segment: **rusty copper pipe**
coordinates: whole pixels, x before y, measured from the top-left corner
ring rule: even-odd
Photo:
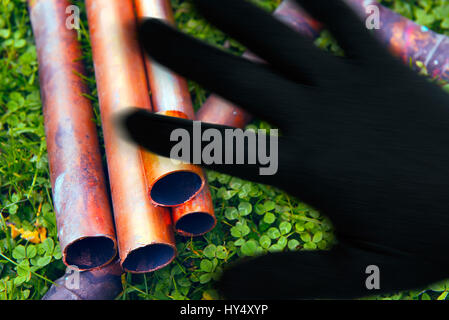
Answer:
[[[204,234],[211,230],[215,226],[216,222],[213,203],[210,193],[209,187],[206,185],[200,194],[185,204],[172,208],[173,221],[178,222],[174,224],[177,233],[184,236],[199,236]],[[251,117],[246,112],[223,99],[217,96],[212,95],[198,111],[196,114],[196,120],[211,123],[239,128],[243,128],[251,121]]]
[[[420,61],[425,65],[430,76],[449,81],[449,38],[419,25],[372,0],[345,0],[364,20],[368,15],[365,10],[370,5],[376,5],[379,9],[381,24],[380,29],[375,30],[375,34],[379,40],[406,64],[411,64],[414,69],[418,69],[416,62]],[[303,35],[313,39],[318,37],[322,29],[322,24],[314,20],[295,3],[291,0],[283,0],[273,15]],[[198,112],[200,116],[207,112],[219,112],[216,116],[210,115],[209,121],[216,123],[221,119],[227,119],[225,124],[230,125],[229,121],[234,117],[243,120],[237,124],[243,123],[251,117],[246,111],[215,95],[211,95],[204,104],[205,108],[201,108]],[[247,52],[243,55],[249,59],[255,59],[251,53]],[[220,104],[220,108],[212,106]]]
[[[182,205],[172,208],[173,221],[177,221],[175,228],[178,234],[185,236],[199,236],[204,234],[211,230],[215,226],[216,222],[213,203],[207,183],[202,192],[190,201]],[[244,128],[251,120],[250,116],[239,108],[217,96],[211,96],[208,100],[196,113],[196,120],[222,125],[240,128]]]
[[[179,206],[173,206],[172,211],[172,216],[174,227],[177,232],[186,236],[190,236],[203,234],[212,229],[215,225],[216,221],[212,202],[208,188],[205,184],[205,178],[204,173],[200,167],[194,165],[188,164],[175,165],[171,160],[164,158],[164,163],[155,170],[154,178],[157,179],[157,173],[168,174],[179,171],[180,165],[184,172],[195,172],[201,179],[201,192],[192,195],[188,201]],[[147,56],[146,59],[146,67],[153,105],[153,111],[170,116],[174,116],[189,119],[194,119],[194,112],[192,103],[186,80],[157,63],[153,61]],[[162,19],[174,26],[174,19],[172,9],[169,0],[134,0],[138,17],[141,18],[155,18]],[[153,191],[150,195],[155,202],[155,192]],[[148,158],[148,163],[155,163],[154,159]],[[161,166],[165,170],[160,170]]]
[[[436,77],[449,81],[449,37],[434,32],[408,19],[381,5],[376,0],[344,0],[348,5],[352,7],[362,20],[366,21],[369,16],[373,14],[370,10],[374,5],[379,9],[380,28],[373,30],[376,37],[395,55],[400,58],[407,65],[411,63],[413,68],[418,68],[416,62],[420,62],[424,64],[432,77]],[[277,18],[283,21],[301,34],[310,38],[317,38],[323,27],[319,22],[313,20],[298,6],[290,0],[284,0],[274,13]]]
[[[173,219],[178,221],[178,224],[175,224],[175,230],[180,234],[186,236],[196,236],[204,234],[213,228],[216,223],[214,212],[213,202],[210,196],[210,191],[207,184],[202,193],[187,203],[174,208],[172,210]],[[223,99],[217,96],[212,95],[200,109],[196,112],[196,120],[222,125],[239,128],[243,128],[251,121],[251,117],[246,112]],[[213,224],[207,230],[206,223],[200,224],[195,223],[194,214],[198,214],[204,216],[208,215],[214,218]],[[198,230],[199,226],[203,226],[203,230]]]
[[[208,232],[214,228],[216,224],[216,220],[215,216],[213,203],[208,185],[205,185],[201,193],[186,203],[172,208],[172,215],[176,232],[181,235],[186,236],[199,236]]]
[[[118,260],[116,260],[108,265],[96,270],[78,272],[71,270],[67,270],[66,274],[60,278],[56,280],[41,300],[112,300],[116,298],[124,288],[122,288],[121,277],[123,271]]]
[[[364,20],[367,17],[366,8],[370,5],[378,6],[381,25],[379,29],[375,30],[375,34],[380,41],[395,55],[401,59],[406,64],[411,64],[414,69],[419,69],[416,62],[421,62],[427,69],[430,76],[449,81],[449,39],[446,35],[439,34],[406,18],[383,6],[372,0],[344,0],[349,3]]]
[[[216,224],[216,220],[215,216],[213,203],[207,183],[202,192],[190,201],[182,205],[172,208],[172,213],[175,229],[178,234],[185,236],[199,236],[204,234],[213,229]],[[251,121],[251,117],[246,112],[223,99],[217,96],[212,95],[200,109],[196,112],[196,120],[211,123],[239,128],[243,128]]]
[[[200,192],[205,183],[205,179],[203,171],[200,167],[186,163],[175,163],[170,158],[161,157],[151,153],[146,153],[143,158],[144,165],[147,173],[147,179],[149,186],[149,194],[151,199],[155,204],[170,207],[184,203],[192,198]],[[153,111],[165,115],[190,119],[194,118],[194,112],[188,87],[186,80],[153,61],[147,56],[145,59],[148,82],[151,92]],[[160,18],[174,25],[173,12],[169,1],[165,0],[134,0],[138,18]]]
[[[213,203],[207,183],[202,192],[190,201],[182,205],[172,208],[172,212],[173,220],[176,221],[175,228],[178,234],[185,236],[199,236],[204,234],[211,230],[215,226],[216,222]],[[247,113],[236,107],[232,104],[216,96],[211,96],[205,104],[200,108],[196,114],[196,120],[205,122],[234,127],[243,128],[249,123],[251,119]]]
[[[41,91],[50,169],[50,175],[58,229],[58,236],[63,255],[64,263],[80,270],[100,268],[108,263],[116,256],[117,250],[116,240],[111,210],[108,198],[100,151],[91,102],[81,94],[89,92],[78,74],[85,74],[81,61],[82,53],[77,38],[77,31],[66,28],[66,9],[71,3],[66,0],[30,0],[28,4],[38,54],[40,87]]]
[[[148,197],[142,156],[146,152],[122,138],[114,124],[117,115],[131,106],[151,110],[144,63],[136,36],[136,20],[132,0],[113,1],[109,0],[85,0],[86,5],[100,106],[114,212],[121,264],[125,271],[140,273],[156,270],[170,263],[176,254],[171,217],[168,209],[154,206]]]

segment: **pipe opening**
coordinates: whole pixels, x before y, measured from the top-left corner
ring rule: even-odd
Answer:
[[[215,224],[215,219],[210,215],[204,212],[195,212],[186,215],[179,219],[175,225],[175,229],[179,231],[193,236],[197,235],[201,235],[207,232],[212,229]]]
[[[133,272],[147,272],[154,271],[166,265],[171,262],[175,255],[175,250],[171,246],[163,244],[155,244],[149,245],[136,249],[130,252],[126,258],[123,263],[123,268],[128,271]]]
[[[75,266],[79,269],[84,270],[91,269],[103,266],[114,258],[116,254],[115,244],[113,240],[107,237],[101,236],[99,237],[89,237],[78,240],[69,245],[66,249],[66,262],[68,265]]]
[[[186,171],[177,171],[167,175],[158,180],[153,186],[150,193],[152,200],[159,205],[168,206],[175,206],[183,203],[192,198],[202,187],[202,179],[198,174]]]

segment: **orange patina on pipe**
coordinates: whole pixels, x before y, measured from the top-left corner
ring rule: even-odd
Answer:
[[[88,91],[79,74],[85,74],[81,61],[82,53],[77,38],[77,32],[66,27],[66,9],[71,3],[67,0],[29,0],[29,10],[37,49],[39,65],[39,75],[50,169],[50,174],[58,231],[58,236],[65,264],[80,270],[97,269],[112,261],[117,252],[116,240],[111,210],[109,202],[96,129],[91,102],[82,95]]]
[[[113,204],[121,264],[125,271],[140,273],[156,270],[170,263],[176,254],[170,211],[165,208],[153,206],[148,196],[142,157],[146,152],[122,138],[114,125],[114,120],[117,115],[132,106],[151,110],[151,106],[146,79],[144,63],[136,36],[136,20],[132,0],[113,1],[109,0],[86,0],[86,5],[98,91]]]
[[[192,198],[200,192],[205,183],[205,177],[202,169],[198,166],[185,163],[174,163],[171,159],[158,156],[150,153],[146,153],[143,158],[147,174],[147,179],[149,186],[149,195],[154,204],[171,207],[184,203]],[[149,86],[151,90],[151,95],[153,111],[165,115],[191,119],[195,116],[188,87],[186,80],[170,71],[146,57],[145,60]],[[138,18],[159,18],[173,24],[174,20],[172,10],[169,1],[165,0],[134,0]]]

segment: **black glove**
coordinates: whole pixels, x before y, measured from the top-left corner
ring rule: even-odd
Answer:
[[[239,263],[225,271],[218,287],[226,298],[352,298],[421,287],[449,276],[449,97],[438,87],[407,68],[389,54],[373,37],[354,13],[340,0],[296,0],[308,13],[325,24],[344,50],[345,57],[337,57],[322,51],[285,25],[244,0],[195,0],[198,9],[210,21],[246,46],[267,63],[252,62],[211,47],[179,32],[157,20],[146,20],[141,24],[139,34],[142,44],[150,56],[160,63],[279,127],[279,169],[274,176],[261,176],[257,165],[203,165],[208,168],[257,182],[274,185],[312,205],[330,218],[335,227],[338,244],[329,251],[307,251],[270,254]],[[169,141],[173,129],[186,128],[193,136],[192,121],[166,117],[142,111],[133,111],[125,117],[124,123],[132,139],[149,150],[168,157],[176,142]],[[380,271],[380,289],[368,290],[366,283],[372,264]],[[215,128],[224,132],[225,127],[202,123],[202,129]]]

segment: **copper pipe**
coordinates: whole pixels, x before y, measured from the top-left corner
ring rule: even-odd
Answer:
[[[200,167],[186,163],[176,163],[169,158],[158,156],[152,153],[146,153],[142,155],[143,163],[146,171],[146,175],[148,183],[148,195],[155,206],[172,207],[185,203],[197,195],[203,188],[205,184],[205,180],[203,172]]]
[[[146,56],[146,67],[153,105],[153,111],[162,113],[176,111],[184,114],[178,116],[189,119],[194,119],[194,111],[187,83],[185,79],[168,70],[159,64],[153,61]],[[156,18],[161,19],[173,25],[174,25],[174,19],[172,9],[169,0],[134,0],[138,17],[139,19],[148,18]]]
[[[175,229],[178,234],[185,236],[197,236],[205,234],[215,226],[216,222],[213,203],[210,193],[209,187],[206,185],[200,194],[185,204],[172,208],[172,213]],[[221,98],[212,95],[196,114],[196,119],[205,122],[242,128],[250,122],[251,118],[247,113]]]
[[[180,235],[187,236],[197,236],[205,234],[215,226],[216,222],[213,203],[210,193],[209,187],[206,185],[202,192],[197,196],[185,204],[172,208],[172,212],[173,220],[178,222],[175,225],[175,229]],[[248,114],[230,103],[216,96],[211,96],[205,104],[200,108],[196,114],[196,119],[205,122],[241,128],[245,127],[247,123],[249,123],[251,119]]]
[[[182,205],[172,208],[172,215],[176,232],[181,235],[186,236],[199,236],[208,232],[214,228],[216,224],[216,220],[215,216],[213,203],[209,188],[206,184],[201,193],[191,200]]]
[[[300,7],[292,0],[284,0],[276,9],[273,15],[278,19],[282,21],[301,34],[306,37],[311,38],[317,38],[320,34],[323,25],[312,18]]]
[[[117,115],[131,106],[151,110],[144,63],[136,36],[136,18],[134,13],[132,0],[113,1],[109,0],[86,0],[86,4],[100,107],[108,166],[121,263],[125,271],[140,273],[156,270],[168,264],[175,258],[176,250],[170,213],[168,209],[154,206],[148,197],[144,166],[141,157],[145,152],[122,138],[114,124]]]
[[[114,227],[107,191],[99,146],[91,102],[81,94],[89,92],[78,74],[85,74],[81,61],[82,53],[77,38],[77,31],[66,28],[66,9],[71,3],[66,0],[29,0],[29,9],[37,50],[39,65],[39,75],[45,125],[46,138],[50,169],[50,175],[58,229],[58,236],[65,264],[84,270],[99,268],[110,262],[116,256],[117,248]]]
[[[375,5],[379,8],[381,27],[374,32],[378,39],[406,64],[411,64],[414,69],[418,69],[416,62],[421,62],[427,69],[430,76],[449,81],[449,38],[443,35],[434,32],[425,27],[419,25],[372,0],[345,0],[363,19],[367,18],[366,8],[370,5]],[[314,39],[318,37],[322,29],[322,25],[310,17],[295,3],[291,0],[284,0],[274,12],[274,16],[283,21],[304,36]],[[211,115],[210,122],[218,123],[217,119],[232,119],[232,115],[245,120],[251,117],[247,112],[217,96],[211,95],[204,104],[205,108],[201,108],[198,112],[199,116],[206,112],[220,112],[216,119]],[[247,52],[243,55],[250,59],[254,59],[251,53]],[[216,108],[212,105],[221,105]],[[227,121],[225,125],[231,125]]]
[[[210,193],[209,187],[206,185],[200,194],[185,204],[172,208],[172,213],[175,229],[178,234],[185,236],[197,236],[202,235],[213,229],[216,223],[213,202]],[[241,128],[245,127],[249,123],[251,119],[248,113],[219,97],[212,95],[198,111],[196,114],[196,120],[211,123]]]
[[[102,269],[80,272],[71,270],[67,270],[66,274],[60,278],[56,280],[41,300],[112,300],[116,298],[123,289],[122,287],[121,278],[123,271],[118,260],[116,260],[108,265],[101,268]]]
[[[175,206],[185,202],[191,199],[200,192],[205,183],[204,173],[200,167],[191,164],[183,163],[175,164],[171,159],[158,156],[150,153],[146,153],[143,159],[147,174],[147,179],[149,186],[149,192],[151,199],[155,204],[165,206]],[[145,59],[149,86],[151,90],[152,103],[154,112],[177,117],[193,119],[194,112],[188,87],[186,80],[153,61],[147,56]],[[170,2],[167,0],[134,0],[138,18],[160,18],[174,25],[174,20]]]
[[[413,68],[417,68],[416,62],[420,62],[424,64],[432,77],[437,77],[449,81],[449,38],[443,35],[434,32],[406,18],[383,6],[374,0],[345,0],[347,4],[353,8],[364,22],[373,12],[366,12],[371,6],[375,6],[379,9],[380,29],[374,29],[374,33],[379,40],[395,55],[401,58],[406,65],[412,63]],[[296,5],[289,0],[285,0],[275,12],[275,16],[284,21],[297,31],[306,36],[313,38],[317,38],[322,28],[321,24],[313,20],[308,16]]]
[[[186,202],[179,206],[173,206],[172,211],[172,216],[174,227],[177,232],[186,236],[190,236],[203,234],[212,229],[215,225],[216,221],[212,202],[208,188],[205,184],[205,179],[203,171],[200,167],[189,164],[174,165],[170,159],[162,158],[156,170],[154,164],[153,167],[155,181],[159,173],[164,175],[179,171],[181,166],[184,172],[195,172],[201,179],[201,193],[196,193]],[[146,60],[146,67],[149,85],[151,89],[151,93],[153,105],[153,111],[167,115],[190,119],[194,119],[194,112],[188,87],[186,80],[153,61],[147,55]],[[169,0],[135,0],[137,14],[139,18],[155,18],[162,19],[173,25],[174,19],[171,6]],[[148,159],[144,159],[144,163],[155,163],[155,160],[148,157]],[[185,186],[190,188],[196,186],[191,182]],[[153,191],[150,195],[155,202],[155,192]],[[164,171],[159,169],[164,167]]]
[[[252,120],[249,118],[239,117],[235,116],[234,109],[236,113],[241,110],[229,103],[229,108],[226,108],[226,112],[222,112],[222,105],[219,103],[206,103],[196,112],[196,119],[200,121],[205,122],[212,123],[220,125],[224,125],[237,128],[243,128]]]
[[[240,128],[244,128],[251,120],[251,115],[238,107],[222,98],[212,94],[206,101],[196,114],[196,119],[205,122]],[[203,212],[209,210],[210,216],[213,212],[213,203],[211,198],[205,193],[209,193],[209,190],[205,190],[201,195],[196,197],[188,203],[172,209],[173,217],[178,219],[178,225],[175,225],[175,228],[179,234],[189,236],[196,235],[200,235],[204,233],[194,233],[192,228],[197,228],[198,224],[189,221],[190,217],[193,213],[201,213],[205,216]],[[291,19],[297,26],[297,28],[303,29],[304,33],[315,34],[314,29],[309,29],[308,24],[302,23],[302,20],[297,17],[300,13],[299,8],[292,9],[291,3],[284,1],[278,8],[278,12],[287,16],[286,20]],[[249,59],[256,60],[258,58],[249,52],[245,52],[244,56]],[[308,17],[306,21],[312,21]],[[184,217],[185,221],[182,220]]]
[[[215,226],[216,222],[213,203],[210,193],[209,187],[206,185],[200,194],[185,204],[172,208],[173,221],[177,221],[175,228],[178,234],[185,236],[197,236],[205,234]],[[196,114],[196,120],[211,123],[241,128],[245,127],[249,123],[251,119],[247,113],[236,107],[232,104],[216,96],[211,96],[205,104],[200,108]]]
[[[430,76],[449,81],[449,39],[446,35],[439,34],[406,18],[383,6],[372,0],[346,0],[358,13],[364,20],[367,16],[366,11],[367,6],[372,5],[376,5],[379,9],[380,23],[381,21],[380,29],[375,30],[375,34],[379,40],[407,65],[411,63],[414,69],[419,69],[416,62],[421,62],[426,68]]]
[[[379,29],[374,29],[374,34],[392,53],[400,58],[406,64],[412,64],[413,68],[418,69],[416,62],[421,62],[427,69],[430,76],[440,78],[449,82],[449,37],[436,33],[406,18],[383,6],[374,0],[345,0],[346,3],[353,8],[364,22],[373,13],[368,10],[372,6],[376,6],[379,10],[380,25]],[[290,0],[284,0],[274,13],[277,18],[283,21],[301,34],[310,38],[317,38],[322,30],[322,25],[312,19],[300,8]]]
[[[231,126],[242,128],[251,120],[251,116],[247,112],[231,103],[220,97],[215,95],[211,95],[197,112],[197,119],[206,122]]]

